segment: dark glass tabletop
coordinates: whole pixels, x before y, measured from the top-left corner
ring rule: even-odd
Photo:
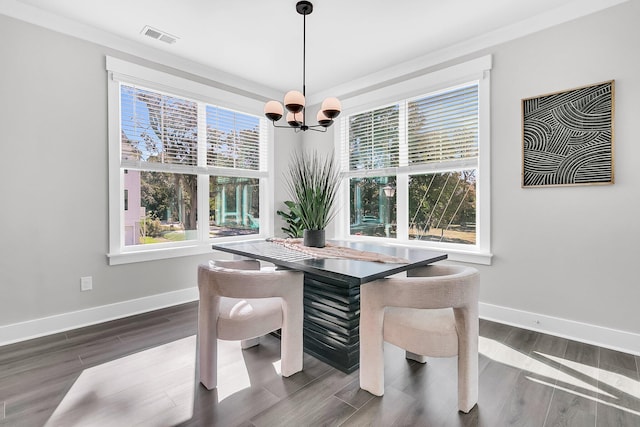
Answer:
[[[347,282],[358,285],[435,262],[446,259],[447,253],[412,247],[380,244],[375,243],[334,240],[329,242],[334,245],[363,251],[376,253],[404,259],[407,263],[388,263],[336,258],[318,258],[303,252],[288,248],[280,244],[260,239],[248,241],[213,244],[212,249],[270,262],[280,267],[284,267],[318,275],[324,277]]]

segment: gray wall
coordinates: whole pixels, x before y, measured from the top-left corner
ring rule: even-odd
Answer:
[[[128,55],[0,15],[0,112],[0,194],[1,200],[0,217],[2,246],[0,250],[0,326],[179,290],[196,286],[196,265],[211,257],[206,255],[113,266],[108,265],[106,254],[108,249],[107,78],[105,67],[105,54],[131,59]],[[275,166],[281,169],[298,137],[285,133],[277,135]],[[93,276],[93,292],[80,292],[80,276]],[[283,150],[286,155],[278,155],[277,150]]]
[[[4,17],[0,15],[0,38],[6,41],[0,45],[2,67],[0,110],[3,154],[0,158],[0,177],[2,200],[1,219],[3,239],[0,274],[1,291],[0,306],[0,325],[13,323],[151,295],[194,286],[196,258],[185,258],[118,266],[107,266],[108,237],[107,102],[105,59],[105,48]],[[93,276],[93,291],[80,293],[79,280],[80,276]]]
[[[274,175],[275,180],[274,187],[274,207],[276,211],[280,210],[289,211],[284,202],[291,199],[284,182],[284,176],[287,169],[290,158],[293,152],[303,150],[302,139],[301,133],[296,133],[286,129],[275,129],[275,133],[274,138],[275,142]],[[286,222],[276,215],[274,229],[274,235],[281,237],[286,237],[285,233],[280,229],[286,226]],[[281,120],[280,125],[284,125],[284,120]]]
[[[637,19],[640,14],[640,2],[630,2],[492,49],[494,60],[492,78],[492,251],[495,255],[493,266],[483,269],[482,301],[494,304],[636,333],[640,333],[640,287],[636,272],[640,234],[640,202],[638,164],[640,145],[634,128],[640,114],[637,99],[640,94],[640,58],[637,54],[640,35]],[[520,188],[521,158],[521,99],[615,78],[615,185],[551,188]]]
[[[638,172],[640,145],[634,127],[640,115],[637,99],[640,95],[640,57],[638,53],[640,2],[631,2],[468,56],[465,60],[490,53],[494,56],[491,83],[491,141],[492,241],[493,265],[477,266],[482,272],[481,302],[507,308],[640,334],[640,282],[636,273],[640,235],[640,196]],[[521,99],[615,79],[615,185],[548,188],[521,188],[522,146]],[[308,149],[331,150],[333,145],[312,135],[303,142]]]
[[[492,266],[482,266],[482,302],[631,332],[640,333],[640,287],[634,273],[640,229],[640,197],[636,172],[640,146],[632,129],[640,113],[634,98],[640,96],[640,60],[636,52],[640,31],[634,19],[640,15],[639,2],[632,2],[481,52],[494,54],[492,81]],[[0,16],[0,56],[2,63],[0,70],[0,180],[2,239],[0,262],[0,326],[195,286],[195,266],[209,256],[191,257],[116,266],[107,266],[108,230],[107,205],[107,130],[105,53],[114,54],[105,48]],[[615,161],[616,185],[609,186],[520,189],[521,155],[520,99],[611,79],[616,79]],[[315,134],[302,142],[299,134],[276,131],[276,209],[287,197],[279,180],[291,150],[302,146],[333,149],[330,132],[322,144]],[[93,275],[94,291],[79,293],[79,277]]]

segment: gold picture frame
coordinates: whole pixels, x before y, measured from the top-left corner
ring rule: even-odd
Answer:
[[[539,187],[614,184],[614,103],[615,81],[611,80],[590,85],[524,99],[522,101],[522,187]]]

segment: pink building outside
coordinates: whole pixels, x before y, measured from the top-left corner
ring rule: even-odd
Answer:
[[[145,208],[141,206],[141,175],[140,171],[124,169],[124,176],[124,241],[126,246],[140,244],[141,229],[141,222],[145,216]],[[124,133],[121,135],[123,151],[122,155],[124,159],[135,158],[136,150]]]
[[[124,216],[125,246],[139,244],[141,222],[145,216],[145,208],[141,206],[141,198],[140,171],[130,170],[125,170],[124,179]]]

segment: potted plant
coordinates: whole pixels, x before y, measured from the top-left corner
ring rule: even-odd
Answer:
[[[299,217],[305,246],[325,247],[325,228],[334,217],[336,213],[334,206],[340,182],[340,176],[333,155],[322,158],[316,151],[312,154],[296,152],[292,155],[288,170],[285,174],[285,184],[293,203],[289,206],[292,212]]]
[[[293,238],[299,238],[303,237],[303,231],[300,219],[297,213],[296,214],[297,210],[293,201],[285,201],[284,203],[288,209],[288,211],[281,210],[277,210],[277,214],[282,217],[285,222],[287,223],[287,227],[281,227],[281,230],[286,233],[288,237]]]

